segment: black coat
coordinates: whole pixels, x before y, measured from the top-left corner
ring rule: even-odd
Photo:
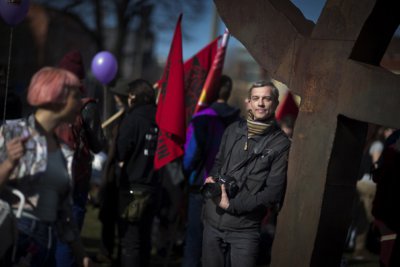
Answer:
[[[123,119],[120,125],[116,144],[117,148],[117,160],[124,163],[120,176],[120,187],[128,189],[132,185],[140,185],[153,186],[157,182],[157,178],[154,174],[154,157],[156,149],[158,130],[155,120],[156,108],[154,105],[141,105],[130,110]]]
[[[221,145],[213,168],[210,175],[214,177],[219,173],[235,178],[241,190],[234,198],[230,199],[230,205],[226,211],[219,208],[213,200],[207,200],[204,209],[204,218],[208,223],[221,230],[240,230],[259,227],[268,207],[277,207],[282,203],[286,186],[287,159],[290,145],[290,141],[275,122],[264,135],[254,136],[247,140],[247,126],[246,121],[242,120],[233,124],[227,128],[222,139]],[[235,168],[249,157],[252,159],[239,169]],[[259,151],[256,156],[252,156],[255,148]],[[247,141],[247,150],[244,149]]]

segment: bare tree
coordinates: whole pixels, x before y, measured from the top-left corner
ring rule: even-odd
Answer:
[[[161,31],[172,30],[174,26],[179,13],[185,13],[185,18],[188,22],[199,19],[204,9],[204,1],[200,0],[116,0],[112,1],[106,0],[60,0],[56,1],[50,0],[35,0],[34,2],[42,5],[48,8],[56,9],[70,15],[84,25],[93,39],[99,51],[106,49],[112,52],[116,57],[122,67],[126,58],[124,51],[129,34],[134,34],[134,39],[133,46],[133,53],[137,58],[132,62],[134,66],[134,73],[141,76],[143,65],[147,65],[143,61],[148,61],[153,49],[155,35]],[[110,29],[113,29],[113,42],[110,44],[108,33]],[[190,39],[190,34],[184,30],[184,38]]]

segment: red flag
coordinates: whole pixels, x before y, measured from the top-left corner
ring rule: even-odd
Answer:
[[[184,78],[182,54],[182,40],[181,23],[182,15],[180,15],[177,23],[165,69],[161,81],[161,86],[156,116],[156,121],[160,129],[154,165],[155,169],[158,169],[182,155],[183,155],[183,151],[182,146],[185,142],[185,120],[184,89]]]
[[[294,100],[293,95],[292,95],[289,90],[285,97],[281,102],[277,108],[276,112],[275,113],[276,119],[279,121],[285,117],[289,115],[290,116],[295,120],[297,117],[299,110],[297,105],[295,101]]]
[[[222,72],[226,51],[227,45],[229,38],[229,32],[225,30],[222,40],[221,45],[218,49],[217,54],[213,60],[213,64],[210,71],[207,76],[205,83],[195,109],[194,114],[206,107],[210,104],[216,100],[217,96],[218,83],[220,79]]]
[[[186,119],[186,123],[187,125],[193,114],[198,100],[205,83],[208,74],[211,68],[214,59],[217,53],[218,46],[218,42],[222,36],[220,36],[206,46],[191,58],[185,62],[184,66],[185,82],[185,97]]]
[[[184,63],[185,97],[185,103],[186,125],[187,125],[193,114],[208,74],[210,70],[218,48],[218,42],[221,38],[221,35],[214,40],[203,48],[192,57]],[[160,89],[164,81],[163,78],[155,83],[154,88]]]

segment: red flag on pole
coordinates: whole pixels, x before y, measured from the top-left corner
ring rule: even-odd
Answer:
[[[182,16],[181,14],[178,20],[167,61],[161,81],[161,86],[156,116],[156,121],[160,129],[154,165],[155,169],[158,169],[182,155],[183,155],[183,151],[182,146],[185,141],[185,115],[184,92],[184,78],[182,54],[182,41],[181,22]]]
[[[220,36],[206,46],[191,58],[185,62],[184,66],[185,82],[185,97],[186,119],[187,125],[193,114],[198,100],[205,83],[208,74],[210,70],[217,52],[218,46],[218,42],[222,36]]]
[[[276,119],[279,121],[285,117],[287,116],[291,116],[294,120],[296,120],[299,110],[299,109],[290,91],[288,91],[286,95],[277,108],[275,114]]]
[[[217,53],[218,46],[218,42],[221,38],[221,35],[214,40],[210,43],[204,47],[192,57],[184,63],[185,97],[185,103],[186,125],[187,125],[193,114],[202,90],[204,86],[207,76],[211,68],[214,59]],[[155,88],[160,89],[162,84],[165,83],[164,76],[154,85]]]
[[[216,90],[218,89],[218,85],[222,72],[226,51],[227,45],[229,38],[229,32],[226,30],[223,36],[221,44],[213,61],[213,64],[208,74],[203,88],[199,99],[196,106],[194,113],[196,113],[209,105],[216,100],[217,96]]]

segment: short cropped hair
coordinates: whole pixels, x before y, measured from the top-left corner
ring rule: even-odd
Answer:
[[[155,104],[155,91],[151,84],[147,81],[143,79],[136,79],[128,84],[128,93],[132,95],[135,95],[134,106],[137,106],[147,104]]]
[[[42,106],[50,104],[61,104],[65,103],[69,91],[68,87],[73,86],[80,86],[80,82],[76,75],[68,71],[59,68],[49,67],[44,67],[34,74],[31,80],[28,90],[27,96],[27,100],[30,105],[35,107]]]
[[[232,80],[229,76],[225,75],[222,75],[220,79],[219,90],[218,95],[218,99],[221,99],[225,101],[228,101],[229,98],[231,93],[232,87]]]
[[[267,81],[266,81],[260,80],[262,81],[258,81],[252,84],[248,91],[248,99],[250,99],[253,88],[264,87],[271,87],[272,89],[272,93],[271,91],[273,98],[274,102],[278,103],[279,101],[279,91],[276,86],[275,86],[273,82]]]

